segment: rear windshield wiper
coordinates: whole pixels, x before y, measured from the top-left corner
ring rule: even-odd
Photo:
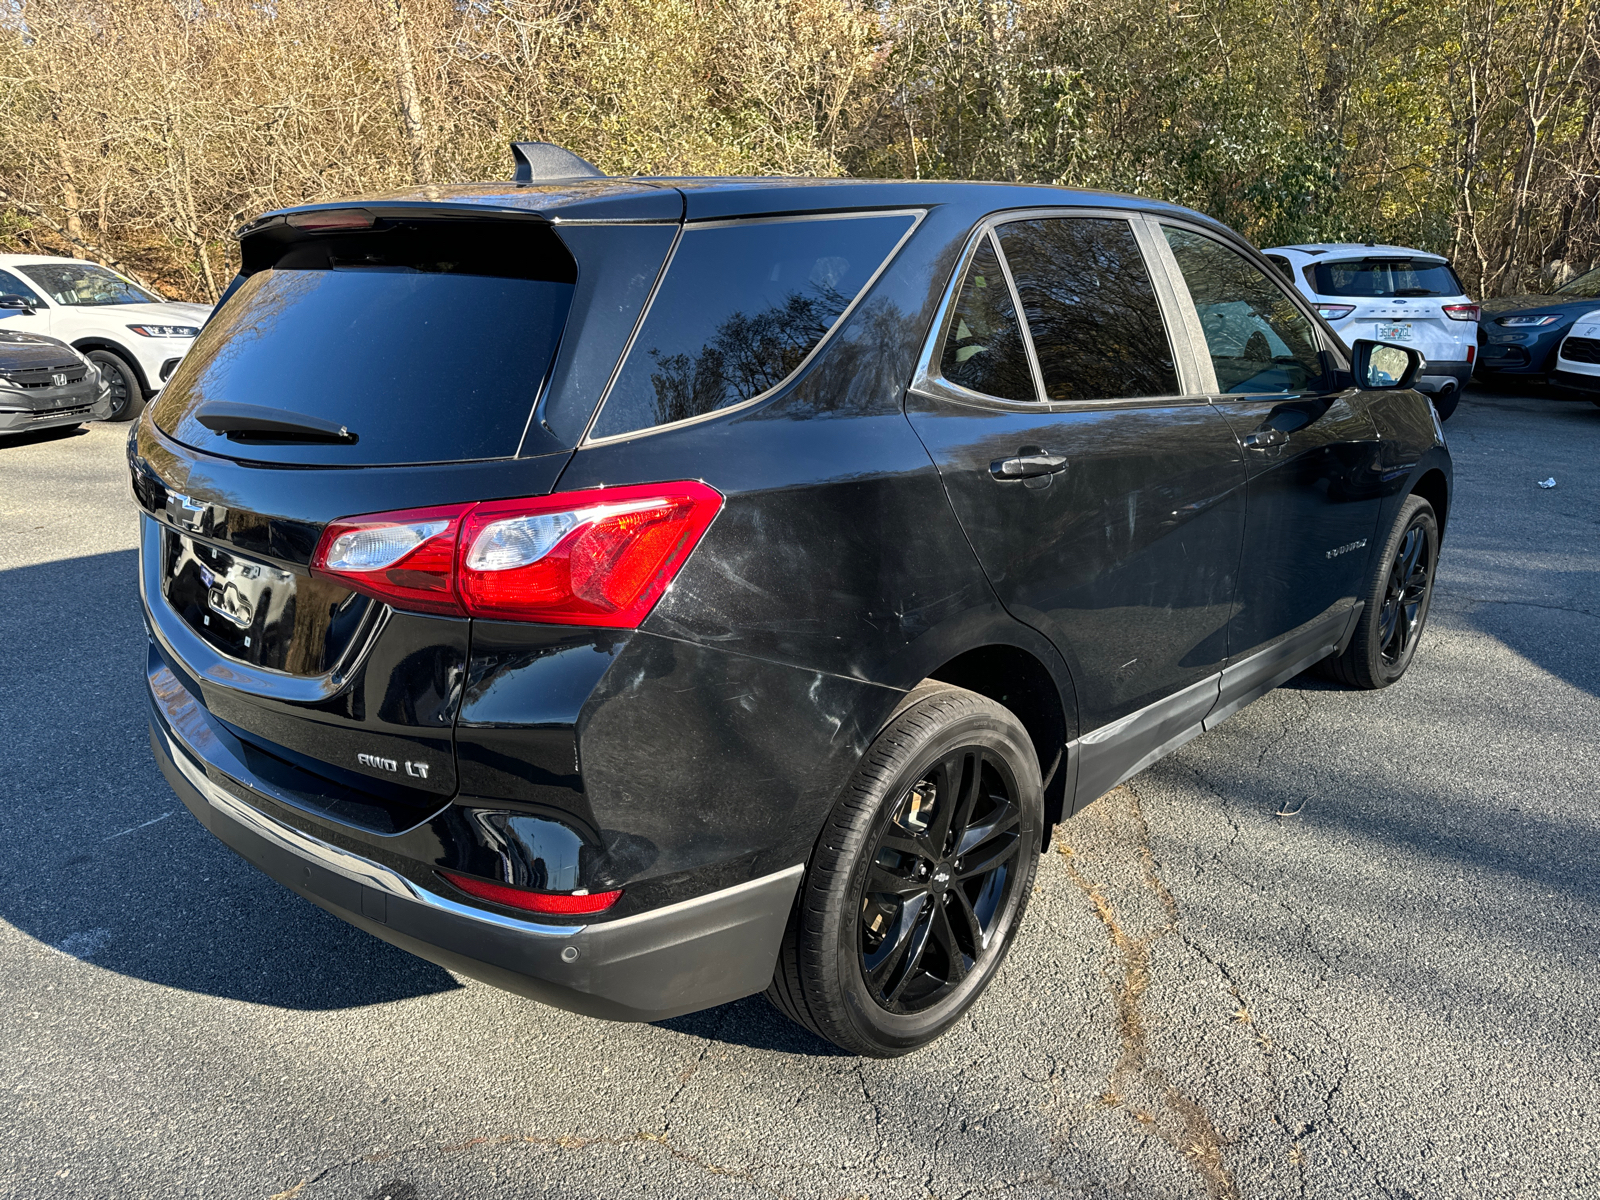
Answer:
[[[359,436],[338,423],[317,417],[264,406],[221,401],[206,401],[197,406],[192,415],[201,425],[234,441],[270,443],[320,443],[355,444]]]

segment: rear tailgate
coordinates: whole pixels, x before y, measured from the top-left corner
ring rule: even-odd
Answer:
[[[256,270],[217,313],[139,428],[130,453],[136,495],[144,511],[141,586],[152,634],[153,672],[170,670],[276,794],[377,832],[395,832],[436,812],[458,790],[453,730],[465,678],[471,621],[462,616],[405,611],[312,571],[313,555],[328,523],[351,516],[548,493],[571,456],[568,448],[518,457],[526,442],[547,450],[555,435],[529,439],[536,398],[579,350],[573,328],[593,304],[615,325],[619,298],[576,287],[577,263],[548,225],[531,222],[394,220],[318,240],[278,229],[275,260],[256,245]],[[657,255],[648,280],[671,243],[670,228],[645,239],[632,229],[622,239]],[[589,275],[603,284],[609,272],[599,265]],[[581,240],[596,253],[592,226]]]

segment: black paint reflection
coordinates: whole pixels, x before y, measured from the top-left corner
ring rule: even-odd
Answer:
[[[1048,400],[1070,401],[1174,395],[1180,392],[1173,359],[1152,284],[1129,224],[1121,219],[1055,218],[1016,222],[999,227],[999,238],[1024,308],[1039,361]]]

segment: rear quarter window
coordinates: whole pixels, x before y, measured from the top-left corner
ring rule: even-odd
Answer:
[[[794,373],[856,300],[916,222],[912,214],[893,213],[819,218],[757,220],[686,227],[651,306],[590,433],[591,439],[618,436],[709,414],[754,399],[772,390]]]

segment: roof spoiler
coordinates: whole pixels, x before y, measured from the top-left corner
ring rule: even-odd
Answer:
[[[538,141],[524,142],[511,142],[511,148],[516,162],[514,181],[520,183],[547,182],[606,177],[603,171],[574,153],[553,143]]]

